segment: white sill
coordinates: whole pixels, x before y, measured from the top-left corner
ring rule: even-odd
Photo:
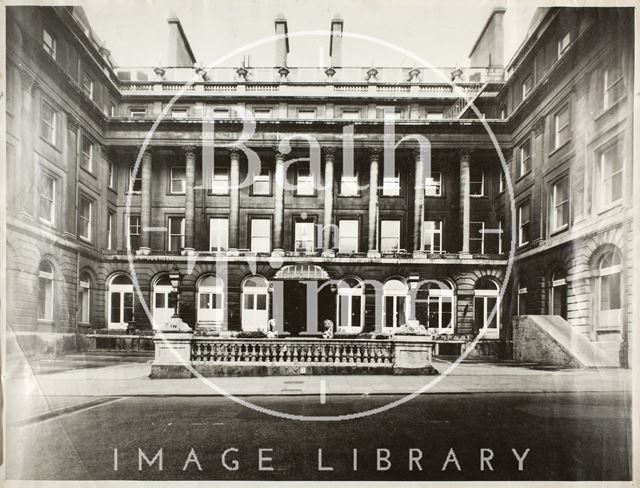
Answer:
[[[529,241],[527,241],[523,243],[519,243],[518,245],[518,249],[522,248],[528,245],[529,243]]]
[[[569,228],[569,224],[565,224],[561,226],[552,230],[550,230],[550,236],[553,236],[566,230]]]
[[[87,243],[91,243],[92,242],[90,238],[79,235],[79,239]]]
[[[52,325],[54,324],[54,320],[52,319],[44,319],[38,318],[37,321],[38,323],[43,324],[48,324]]]
[[[39,220],[41,223],[53,228],[55,227],[55,226],[54,222],[47,220],[41,217],[39,217]]]
[[[602,207],[598,210],[598,214],[602,214],[622,205],[623,199],[621,198],[619,199]]]

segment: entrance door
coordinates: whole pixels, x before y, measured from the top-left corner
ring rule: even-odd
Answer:
[[[300,332],[306,330],[306,285],[299,281],[284,281],[284,330],[294,336],[299,335]]]
[[[485,279],[480,286],[476,285],[474,301],[474,319],[473,330],[476,335],[486,326],[483,338],[488,339],[498,339],[500,326],[500,305],[498,285],[492,281]]]
[[[155,283],[153,290],[153,325],[154,329],[159,329],[166,325],[170,318],[172,317],[175,310],[175,295],[168,276],[163,276]]]
[[[245,280],[242,287],[242,330],[251,331],[259,330],[266,331],[269,318],[269,305],[268,283],[265,278],[258,276],[252,276]]]
[[[129,277],[122,275],[114,277],[108,287],[108,308],[109,312],[108,323],[108,329],[127,329],[127,326],[134,321],[134,305],[133,286]]]

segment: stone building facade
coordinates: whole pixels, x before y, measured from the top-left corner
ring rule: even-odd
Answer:
[[[292,334],[315,334],[327,318],[345,333],[367,331],[390,332],[413,318],[440,335],[471,339],[484,327],[481,353],[509,357],[512,348],[511,317],[517,314],[557,314],[625,363],[632,320],[631,237],[633,17],[630,9],[549,9],[538,13],[529,35],[507,67],[502,66],[502,46],[502,10],[494,10],[470,56],[488,62],[480,67],[434,71],[427,68],[353,68],[341,66],[339,52],[348,45],[340,18],[332,23],[332,66],[326,70],[286,67],[287,51],[296,39],[276,41],[277,68],[256,68],[244,63],[232,68],[206,68],[197,64],[179,21],[170,18],[173,57],[178,67],[117,68],[108,50],[93,32],[82,9],[67,7],[12,7],[7,9],[7,134],[9,327],[28,349],[49,351],[72,346],[76,334],[98,329],[154,329],[173,315],[175,300],[168,274],[181,273],[179,314],[190,326],[234,330],[265,329],[272,317],[280,330]],[[249,138],[242,143],[243,112],[249,110],[257,122]],[[394,139],[385,138],[385,117],[394,119]],[[257,155],[262,167],[250,172],[250,156]],[[286,32],[286,20],[276,19],[276,32]],[[418,137],[428,138],[429,158]],[[318,296],[311,313],[307,297]],[[496,145],[505,156],[506,175]],[[212,125],[216,143],[207,140]]]

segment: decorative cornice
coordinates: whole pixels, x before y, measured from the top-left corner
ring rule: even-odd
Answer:
[[[370,147],[368,148],[369,158],[371,160],[379,160],[383,150],[384,149],[380,146],[373,146],[375,147]]]
[[[229,148],[229,152],[230,158],[234,159],[238,159],[240,156],[241,152],[242,152],[240,148],[236,146],[233,146]]]
[[[323,150],[325,158],[325,160],[328,159],[334,160],[337,152],[337,147],[335,146],[323,146]]]

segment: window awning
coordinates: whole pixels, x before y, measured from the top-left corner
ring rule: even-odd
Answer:
[[[327,272],[319,266],[315,265],[288,265],[283,267],[275,274],[274,279],[277,280],[329,280],[330,278]]]

